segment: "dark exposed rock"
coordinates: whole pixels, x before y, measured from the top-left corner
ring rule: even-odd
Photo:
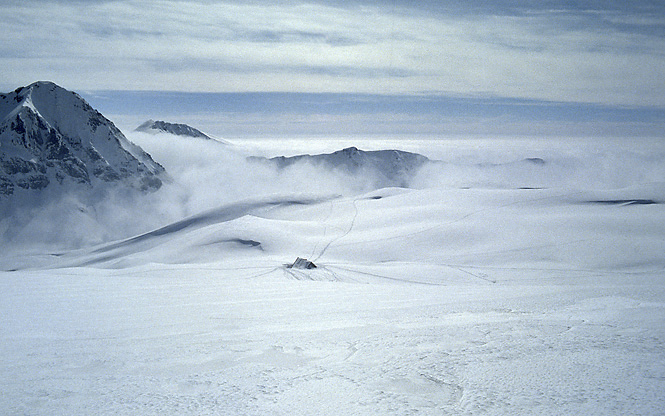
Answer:
[[[294,262],[294,263],[286,265],[287,268],[298,269],[307,270],[316,269],[317,267],[314,263],[304,258],[299,257],[298,256]]]
[[[0,177],[0,195],[9,195],[13,194],[14,190],[14,184],[8,178],[4,177]]]
[[[152,189],[157,189],[161,187],[162,186],[162,182],[159,178],[152,176],[146,176],[142,178],[141,177],[140,185],[140,189],[143,191],[148,191]]]
[[[353,146],[342,150],[327,154],[309,155],[301,155],[289,157],[282,156],[269,159],[256,157],[252,157],[249,161],[261,162],[271,164],[279,169],[283,169],[299,163],[307,163],[334,171],[354,175],[360,172],[373,174],[381,186],[390,186],[407,187],[420,168],[431,161],[426,157],[419,154],[396,150],[364,151]]]
[[[30,161],[28,161],[15,157],[5,160],[1,161],[3,171],[8,175],[15,175],[19,173],[26,174],[36,171],[43,173],[46,173],[46,169],[43,165]]]
[[[106,182],[111,182],[116,181],[121,179],[120,175],[114,170],[109,166],[97,166],[93,171],[93,175],[98,178]]]
[[[28,178],[29,189],[33,189],[38,190],[46,188],[49,184],[50,182],[47,176],[45,175],[36,175]]]
[[[90,179],[87,171],[86,166],[80,159],[73,157],[69,157],[64,159],[63,159],[60,165],[62,166],[64,173],[73,178],[79,183],[90,183]]]

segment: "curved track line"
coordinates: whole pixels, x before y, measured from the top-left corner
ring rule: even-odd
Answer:
[[[373,273],[365,272],[360,271],[351,269],[345,267],[335,266],[338,269],[353,273],[370,276],[402,283],[416,284],[432,286],[444,286],[443,284],[426,282],[414,281],[413,280],[401,279]]]
[[[311,261],[315,262],[322,257],[330,246],[334,243],[347,236],[352,230],[355,225],[355,222],[358,216],[357,199],[353,199],[352,203],[354,210],[354,214],[349,227],[344,233],[337,237],[332,239],[323,249],[317,257]]]
[[[325,239],[327,235],[328,231],[328,222],[332,216],[334,208],[334,204],[332,200],[328,202],[330,204],[328,213],[326,217],[323,221],[324,225],[325,223],[322,239]],[[317,241],[309,257],[309,258],[313,258],[317,250],[319,243],[319,241]]]

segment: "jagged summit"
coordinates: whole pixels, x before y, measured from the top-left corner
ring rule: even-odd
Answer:
[[[102,183],[114,183],[127,185],[142,190],[157,190],[162,183],[159,177],[165,170],[139,147],[130,142],[114,124],[93,108],[80,96],[51,82],[39,81],[6,94],[0,94],[0,195],[11,195],[20,190],[41,190],[55,184],[93,187]]]
[[[159,133],[168,133],[181,136],[186,136],[211,140],[213,140],[212,138],[200,131],[186,124],[171,123],[158,120],[148,120],[135,129],[136,131],[154,134]]]
[[[353,175],[362,172],[376,178],[378,186],[384,187],[389,186],[407,187],[411,180],[422,166],[430,162],[428,158],[420,154],[397,150],[364,151],[354,147],[349,147],[332,153],[313,155],[300,155],[289,157],[281,156],[269,159],[253,157],[251,160],[272,164],[281,169],[300,163],[307,163],[329,169],[333,171],[339,171]]]

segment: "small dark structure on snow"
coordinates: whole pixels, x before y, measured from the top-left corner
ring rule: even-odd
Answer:
[[[312,262],[304,258],[298,257],[297,258],[293,264],[289,264],[286,266],[287,268],[300,269],[314,269],[318,267]]]

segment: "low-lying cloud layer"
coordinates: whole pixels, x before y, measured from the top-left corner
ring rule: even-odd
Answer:
[[[0,231],[10,247],[45,245],[52,247],[72,248],[136,235],[201,212],[239,201],[282,196],[309,197],[359,196],[386,184],[372,171],[351,172],[307,163],[297,163],[282,169],[270,164],[251,162],[246,157],[252,155],[274,156],[280,154],[316,153],[315,144],[304,141],[265,142],[274,148],[263,150],[165,134],[151,134],[132,132],[128,137],[139,144],[166,168],[171,178],[158,192],[140,196],[123,193],[108,193],[101,201],[69,194],[37,208],[22,206],[0,222]],[[610,199],[634,198],[657,201],[665,201],[665,189],[662,179],[665,175],[665,149],[656,141],[642,141],[639,146],[595,141],[574,144],[563,141],[429,141],[378,142],[368,141],[356,143],[360,149],[373,150],[392,147],[423,154],[437,162],[426,165],[405,184],[411,188],[476,189],[518,189],[549,188],[562,189],[562,195],[588,195],[577,200],[598,199],[605,195]],[[622,190],[619,196],[613,194],[618,188]]]

